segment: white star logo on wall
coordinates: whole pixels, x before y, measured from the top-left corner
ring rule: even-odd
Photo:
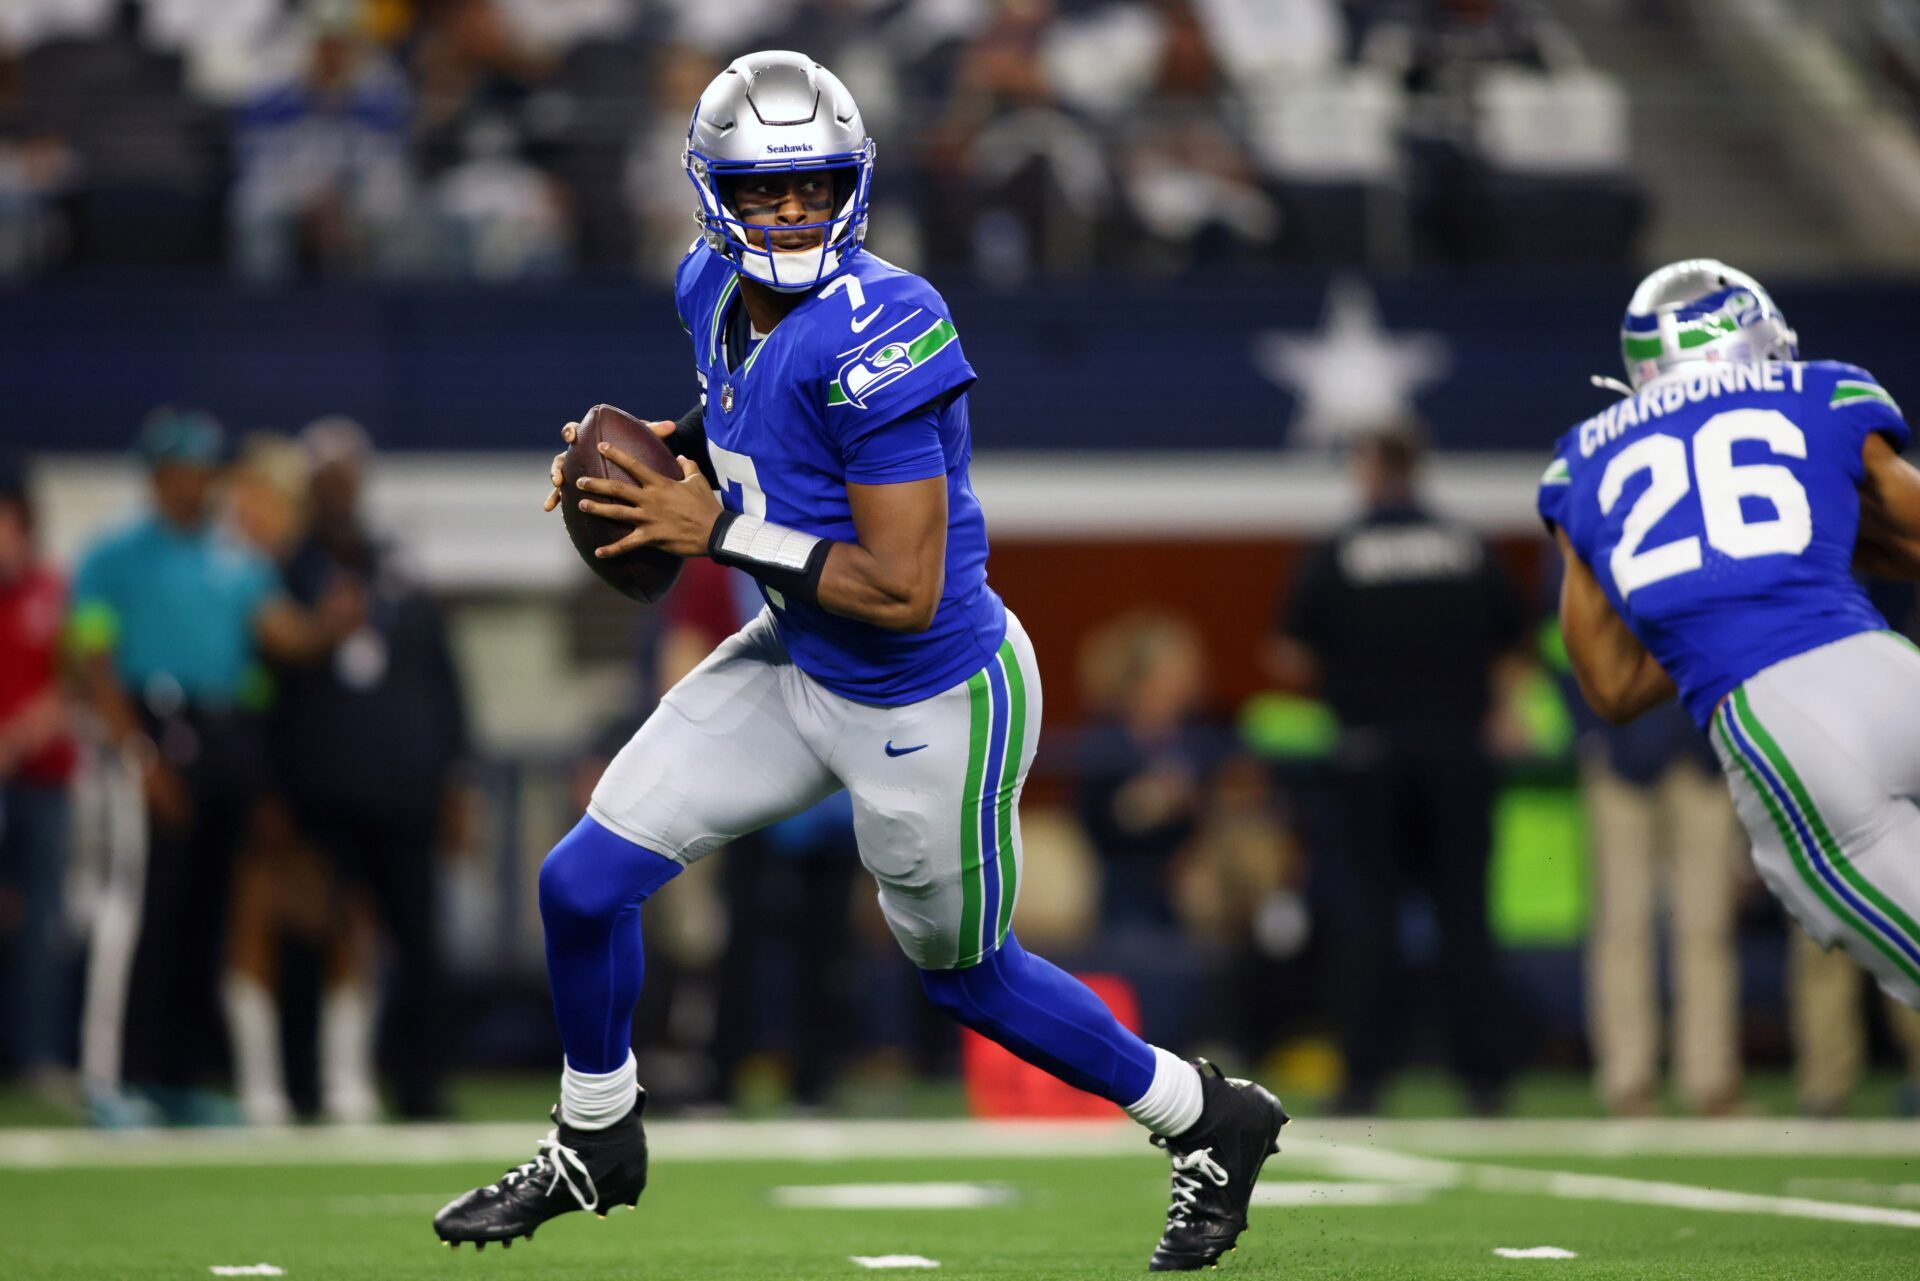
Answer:
[[[1381,324],[1374,296],[1364,281],[1343,275],[1330,282],[1317,332],[1267,330],[1254,336],[1252,356],[1261,375],[1295,393],[1297,404],[1287,435],[1289,445],[1322,447],[1336,445],[1361,432],[1412,414],[1417,392],[1443,379],[1451,366],[1448,343],[1433,333],[1389,333]]]

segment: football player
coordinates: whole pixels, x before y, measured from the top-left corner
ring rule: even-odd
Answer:
[[[629,1024],[642,979],[641,904],[682,869],[718,846],[849,789],[861,860],[876,880],[885,917],[935,1005],[1060,1079],[1122,1105],[1172,1157],[1173,1200],[1151,1268],[1180,1271],[1212,1265],[1244,1231],[1252,1186],[1287,1117],[1269,1092],[1148,1044],[1121,1025],[1085,984],[1022,949],[1011,927],[1021,868],[1017,803],[1041,728],[1041,680],[1026,632],[987,584],[984,516],[969,483],[968,389],[975,379],[943,299],[923,280],[863,250],[874,150],[852,96],[831,72],[798,53],[770,51],[739,58],[710,84],[695,108],[684,158],[703,232],[678,269],[675,301],[691,340],[701,403],[678,421],[652,424],[681,457],[684,480],[661,477],[615,446],[605,452],[631,479],[582,481],[584,509],[634,527],[600,555],[646,546],[735,566],[758,581],[766,608],[674,688],[606,771],[580,824],[547,856],[538,881],[550,980],[565,1056],[556,1126],[532,1161],[447,1206],[434,1223],[447,1243],[508,1241],[565,1212],[634,1203],[647,1171]]]
[[[1560,619],[1580,688],[1598,713],[1617,724],[1677,694],[1716,747],[1762,878],[1824,947],[1843,946],[1898,1000],[1920,1007],[1920,654],[1872,607],[1852,571],[1920,577],[1920,473],[1899,458],[1910,433],[1892,397],[1863,369],[1831,361],[1799,361],[1796,335],[1757,281],[1715,260],[1688,260],[1657,270],[1638,287],[1625,316],[1621,343],[1631,386],[1612,383],[1625,397],[1564,435],[1540,484],[1537,503],[1566,560]]]

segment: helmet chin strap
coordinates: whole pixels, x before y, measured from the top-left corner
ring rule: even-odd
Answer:
[[[1624,381],[1605,375],[1590,375],[1590,384],[1598,388],[1615,391],[1622,396],[1629,397],[1635,395],[1635,390]]]

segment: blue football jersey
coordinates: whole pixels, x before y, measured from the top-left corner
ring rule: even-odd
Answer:
[[[1910,432],[1893,400],[1865,370],[1835,362],[1732,364],[1702,362],[1676,368],[1562,436],[1537,493],[1541,517],[1564,530],[1628,626],[1673,679],[1688,710],[1703,728],[1722,696],[1776,662],[1855,634],[1887,626],[1850,570],[1858,526],[1863,444],[1868,433],[1881,432],[1903,450]]]
[[[830,540],[857,542],[846,485],[900,483],[945,477],[948,506],[944,590],[929,631],[897,633],[761,589],[796,666],[832,691],[860,703],[893,706],[919,701],[959,683],[990,661],[1006,634],[1006,610],[986,580],[987,543],[983,513],[971,487],[967,388],[975,381],[944,301],[927,282],[863,250],[843,272],[803,300],[730,370],[727,346],[739,289],[738,275],[726,260],[698,242],[677,269],[675,304],[692,339],[712,459],[725,507]]]

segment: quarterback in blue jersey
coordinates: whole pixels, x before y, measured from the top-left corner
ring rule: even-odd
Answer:
[[[737,59],[707,89],[694,110],[685,157],[702,231],[676,274],[676,307],[690,337],[701,402],[678,420],[651,424],[681,455],[682,479],[659,477],[617,447],[602,446],[630,480],[582,480],[584,510],[633,526],[599,555],[649,547],[735,566],[758,582],[766,609],[676,686],[607,769],[580,824],[544,860],[539,885],[550,981],[565,1058],[554,1128],[533,1160],[446,1206],[434,1223],[446,1243],[512,1241],[561,1213],[637,1202],[648,1169],[629,1023],[642,980],[641,904],[684,867],[729,840],[795,814],[843,788],[851,794],[860,859],[877,881],[882,912],[931,1000],[955,1019],[1070,1084],[1120,1104],[1172,1157],[1172,1200],[1152,1270],[1211,1267],[1243,1232],[1253,1184],[1287,1117],[1266,1090],[1148,1044],[1124,1027],[1083,983],[1022,949],[1011,927],[1022,865],[1017,803],[1041,728],[1041,678],[1024,629],[987,584],[985,520],[969,483],[968,390],[976,378],[944,301],[929,284],[863,250],[874,150],[852,97],[833,74],[803,55],[775,50]]]
[[[1715,744],[1763,879],[1822,947],[1844,946],[1894,997],[1920,1008],[1920,653],[1879,616],[1853,570],[1920,578],[1920,473],[1899,458],[1910,431],[1891,395],[1863,369],[1831,361],[1800,361],[1796,336],[1757,281],[1714,260],[1691,260],[1664,267],[1642,283],[1629,306],[1621,337],[1629,378],[1623,399],[1563,435],[1539,487],[1539,508],[1566,560],[1560,619],[1579,685],[1596,711],[1616,724],[1676,695]]]

